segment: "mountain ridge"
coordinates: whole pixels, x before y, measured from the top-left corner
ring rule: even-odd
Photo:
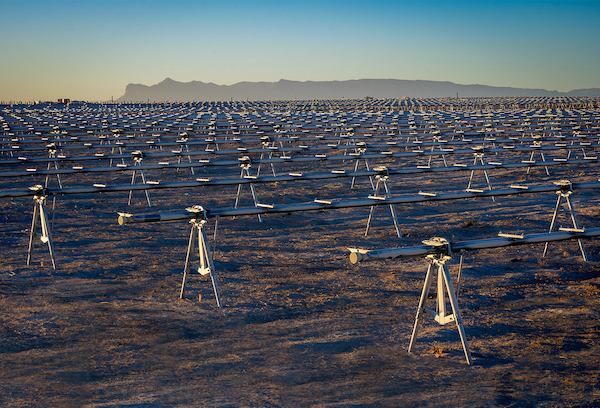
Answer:
[[[297,81],[282,79],[276,82],[254,82],[244,81],[229,85],[218,85],[214,83],[201,81],[179,82],[167,77],[161,82],[152,86],[129,83],[124,94],[116,102],[157,101],[172,102],[241,100],[270,100],[355,99],[367,97],[380,98],[390,98],[413,97],[417,98],[438,97],[455,97],[457,94],[462,97],[526,97],[545,96],[549,97],[564,96],[600,96],[600,88],[577,89],[567,92],[552,91],[541,89],[503,87],[475,84],[466,85],[445,81],[413,80],[383,79],[367,79],[332,81]]]

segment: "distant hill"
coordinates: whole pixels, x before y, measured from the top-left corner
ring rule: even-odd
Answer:
[[[340,99],[345,98],[356,99],[368,96],[376,98],[427,97],[455,97],[458,92],[459,97],[544,96],[600,96],[600,88],[574,90],[566,93],[541,89],[529,89],[480,85],[463,85],[450,82],[416,80],[368,79],[337,81],[299,81],[281,80],[277,82],[242,82],[231,85],[220,85],[198,81],[183,83],[168,78],[158,84],[150,86],[139,84],[128,84],[124,95],[116,100],[120,102],[141,101],[212,101],[243,100],[283,100]]]

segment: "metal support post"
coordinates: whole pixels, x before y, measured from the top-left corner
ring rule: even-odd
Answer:
[[[219,220],[219,216],[216,216],[215,219],[214,229],[213,240],[213,253],[216,253],[217,240],[218,224]]]
[[[429,264],[421,296],[409,345],[408,352],[412,352],[421,321],[426,313],[441,325],[453,322],[456,323],[465,356],[468,364],[472,366],[472,357],[468,345],[465,334],[457,298],[448,269],[445,265],[447,261],[451,259],[451,252],[450,243],[446,240],[442,238],[434,238],[422,242],[428,245],[439,246],[440,252],[436,254],[427,255],[426,259],[428,260]],[[437,269],[437,301],[436,310],[426,309],[425,307],[434,277],[434,269]],[[449,301],[452,309],[451,313],[447,313],[446,304],[446,292],[448,295]]]
[[[123,156],[122,146],[119,145],[118,147],[119,155]],[[125,166],[125,162],[124,157],[121,157],[121,165],[124,166]],[[111,158],[109,163],[109,167],[112,167],[113,161],[113,159]],[[114,154],[114,151],[115,147],[112,147],[111,150],[111,154]],[[117,144],[120,142],[116,142]],[[118,138],[118,135],[117,136]]]
[[[483,147],[473,149],[477,151],[474,154],[474,158],[473,165],[477,165],[478,159],[481,165],[485,165],[483,158],[484,154],[483,151]],[[475,170],[471,170],[469,181],[466,191],[469,192],[477,192],[481,190],[476,190],[471,188],[474,174]],[[489,190],[493,190],[492,189],[487,170],[483,169],[484,173],[487,183]],[[495,196],[491,196],[492,200],[496,202]]]
[[[39,213],[42,234],[40,238],[42,242],[48,245],[50,256],[52,261],[53,269],[57,269],[54,253],[54,249],[49,227],[48,229],[48,221],[45,203],[47,196],[46,189],[39,185],[29,188],[38,193],[34,197],[35,202],[29,241],[27,264],[30,266],[33,248],[33,243],[36,227],[36,220]]]
[[[210,275],[216,300],[217,306],[222,307],[218,288],[217,279],[215,275],[215,270],[209,245],[205,229],[206,219],[206,212],[201,206],[195,206],[187,209],[187,210],[198,214],[198,218],[190,219],[190,224],[192,225],[187,252],[180,295],[180,299],[184,298],[185,285],[187,281],[189,273],[192,267],[197,270],[200,275]],[[199,265],[191,261],[196,238],[198,239],[198,250],[200,261]]]
[[[275,142],[270,143],[270,139],[267,135],[260,139],[263,139],[262,144],[262,148],[265,149],[277,149],[275,145]],[[273,176],[276,177],[276,174],[273,163],[269,163],[272,171]],[[262,163],[259,163],[257,170],[257,177],[260,176],[261,167]],[[268,159],[272,159],[272,156],[273,152],[271,151],[267,153]],[[262,152],[260,158],[262,160],[267,152]]]
[[[249,169],[251,165],[251,160],[248,156],[244,156],[239,158],[241,170],[240,178],[251,179],[255,179],[257,176],[250,176]],[[249,185],[253,199],[255,207],[260,206],[257,200],[255,191],[253,183],[249,183]],[[234,208],[237,208],[238,206],[242,185],[243,184],[238,184],[238,186]],[[259,222],[262,222],[262,219],[259,213],[257,215]]]
[[[462,274],[464,255],[465,251],[464,249],[460,251],[460,258],[458,271],[457,276],[456,292],[456,296],[458,299],[460,293],[460,289],[462,282]]]
[[[45,146],[48,148],[49,156],[49,158],[54,159],[56,158],[57,149],[55,143],[51,143]],[[62,189],[63,187],[61,179],[60,174],[57,174],[57,180],[60,188]],[[49,175],[47,175],[45,180],[45,184],[44,187],[47,188],[49,183]],[[56,160],[53,161],[55,169],[58,170],[58,165]],[[51,166],[51,162],[48,162],[47,170],[50,170]]]
[[[374,170],[379,172],[379,174],[375,176],[376,180],[376,183],[374,195],[370,195],[368,198],[381,200],[385,200],[387,198],[391,198],[391,196],[388,184],[389,173],[387,168],[382,166],[374,169]],[[394,205],[390,204],[389,206],[391,214],[392,220],[393,220],[396,232],[399,238],[402,238],[398,223],[396,212]],[[370,211],[365,232],[365,236],[367,236],[369,232],[375,209],[377,206],[370,206]],[[384,186],[385,192],[385,196],[380,196],[379,193],[382,185]]]
[[[132,152],[134,162],[134,166],[136,166],[141,166],[143,158],[143,152],[139,151]],[[146,184],[146,180],[144,172],[141,168],[139,171],[141,176],[142,182],[144,184]],[[153,207],[150,200],[148,191],[144,190],[147,201],[149,207]],[[136,171],[135,167],[133,167],[133,171],[131,184],[133,185],[135,182]],[[130,190],[129,195],[128,205],[131,205],[133,190]]]
[[[435,133],[433,137],[433,141],[439,143],[438,146],[443,153],[444,150],[442,146],[441,136],[439,131],[435,131],[438,133]],[[444,164],[445,167],[448,167],[446,159],[444,154],[442,154],[442,157]],[[429,158],[428,162],[428,166],[431,166],[433,155],[430,155]],[[435,149],[434,145],[431,148],[432,153]]]
[[[359,156],[365,154],[367,149],[366,147],[366,143],[362,142],[358,142],[360,143],[357,143],[357,152]],[[354,172],[358,172],[359,163],[361,159],[357,157],[355,164]],[[363,159],[366,167],[366,171],[370,171],[370,169],[369,164],[367,159]],[[368,176],[371,184],[372,189],[375,190],[375,185],[374,185],[372,176]],[[354,188],[355,182],[356,177],[353,177],[351,183],[351,188]]]
[[[182,143],[185,146],[186,152],[190,152],[187,142],[189,139],[188,134],[184,132],[180,135],[181,137],[182,138],[177,140],[178,143]],[[178,159],[178,163],[181,163],[181,155],[183,152],[183,148],[180,148],[179,156]],[[193,166],[190,167],[192,175],[195,175],[195,171]],[[188,161],[191,165],[192,162],[191,157],[188,153]]]
[[[575,150],[569,148],[567,156],[567,160],[569,160],[571,157],[572,152]],[[587,155],[584,147],[582,147],[581,150],[584,158],[588,156]],[[579,134],[579,132],[574,132],[574,135],[578,136]],[[571,140],[571,145],[573,145],[575,144],[575,140],[573,140],[572,142]],[[582,141],[578,142],[581,143],[581,142]]]
[[[560,207],[563,199],[564,199],[568,207],[573,225],[572,231],[579,232],[584,230],[580,228],[576,218],[573,205],[569,196],[573,193],[572,185],[569,180],[560,180],[553,183],[561,188],[555,192],[558,196],[550,227],[549,232],[553,231]],[[584,248],[582,239],[578,239],[579,247],[584,261],[587,262],[587,256]],[[546,241],[542,257],[545,257],[547,253],[549,243]],[[560,230],[572,230],[567,228],[560,228]]]
[[[538,140],[537,140],[533,142],[533,147],[535,148],[539,148],[542,146],[542,142]],[[533,160],[536,150],[532,151],[530,156],[529,161],[530,162],[534,163],[535,161]],[[542,150],[539,151],[542,161],[546,162],[544,154]],[[547,176],[550,176],[550,174],[547,166],[544,166]],[[527,167],[527,172],[525,173],[529,174],[531,167]]]
[[[55,143],[51,143],[46,146],[49,152],[49,158],[56,158],[57,149]],[[52,220],[50,230],[51,232],[53,229],[55,217],[56,201],[56,196],[53,196],[52,205]],[[62,181],[60,175],[61,174],[57,174],[57,179],[59,186],[59,188],[63,189]],[[46,175],[45,181],[44,188],[48,188],[49,184],[49,175]],[[55,169],[58,170],[58,165],[55,159],[54,164]],[[50,170],[51,164],[49,161],[48,165],[47,170]]]

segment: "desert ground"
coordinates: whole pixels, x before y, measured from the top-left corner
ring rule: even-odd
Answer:
[[[558,196],[554,193],[468,199],[396,206],[403,239],[396,236],[387,206],[378,206],[369,236],[364,235],[369,208],[298,212],[271,215],[222,218],[219,222],[214,263],[223,307],[217,307],[209,278],[193,273],[187,282],[185,300],[179,297],[190,226],[186,220],[118,226],[117,212],[144,213],[178,210],[197,204],[209,209],[233,207],[236,186],[150,191],[153,206],[149,209],[142,192],[134,192],[132,206],[127,206],[127,192],[57,196],[52,234],[58,268],[54,271],[46,245],[36,238],[30,267],[26,263],[33,204],[31,197],[0,198],[0,382],[0,406],[9,407],[373,407],[467,406],[472,407],[599,407],[600,401],[600,301],[600,240],[584,240],[589,261],[584,263],[576,241],[550,242],[548,255],[542,258],[543,244],[466,252],[459,302],[474,365],[467,365],[455,324],[442,326],[426,317],[411,354],[407,350],[428,263],[423,257],[350,264],[348,248],[378,249],[420,245],[423,240],[436,236],[458,241],[498,237],[498,233],[547,233]],[[330,181],[321,180],[258,184],[255,189],[261,202],[284,204],[336,198],[364,198],[373,192],[365,177],[351,190],[348,177]],[[596,182],[600,176],[599,165],[555,166],[548,177],[542,168],[499,169],[489,172],[494,189],[514,184],[545,185],[564,178],[576,182]],[[392,196],[415,194],[420,191],[463,191],[469,182],[469,171],[389,177]],[[600,228],[600,190],[583,190],[571,195],[580,226]],[[216,170],[206,169],[193,176],[186,170],[148,174],[165,181],[191,179]],[[0,180],[0,190],[38,184],[44,179],[34,177]],[[63,184],[91,185],[98,175],[63,176]],[[102,175],[108,184],[128,184],[131,172]],[[314,165],[296,165],[275,170],[313,172]],[[242,186],[242,206],[253,206],[248,186]],[[220,172],[219,177],[240,176],[238,167]],[[567,212],[560,211],[559,225],[572,226]],[[452,276],[456,276],[459,256],[448,262]],[[208,219],[207,230],[211,246],[215,219]],[[355,164],[350,160],[334,165],[350,171]],[[486,187],[482,172],[475,173],[476,185]],[[415,159],[401,164],[410,168],[419,164]],[[384,160],[370,164],[395,165]],[[427,301],[433,305],[435,288]]]

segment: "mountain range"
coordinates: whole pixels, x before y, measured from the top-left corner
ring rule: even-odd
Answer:
[[[336,81],[298,81],[282,80],[275,82],[241,82],[231,85],[220,85],[195,81],[184,83],[167,78],[156,85],[128,84],[124,95],[116,102],[147,101],[181,102],[192,101],[264,100],[300,100],[323,99],[358,99],[366,97],[381,98],[390,98],[413,97],[419,98],[438,97],[514,97],[523,96],[527,97],[586,96],[600,96],[600,88],[580,89],[567,92],[550,91],[542,89],[533,89],[479,85],[463,85],[450,82],[417,80],[377,79],[367,79]]]

